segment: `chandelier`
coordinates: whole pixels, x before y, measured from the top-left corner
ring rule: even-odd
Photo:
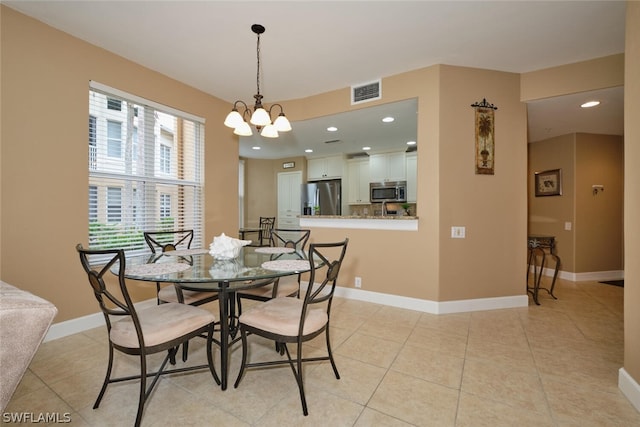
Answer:
[[[260,35],[265,32],[264,26],[257,24],[253,24],[250,29],[257,35],[257,92],[254,96],[255,100],[255,104],[252,112],[245,102],[239,100],[234,103],[232,111],[227,116],[223,124],[234,129],[234,134],[241,136],[250,136],[253,134],[249,124],[254,124],[262,136],[270,138],[275,138],[279,136],[278,132],[286,132],[292,129],[290,123],[286,117],[280,104],[274,104],[267,110],[263,107],[262,102],[263,97],[260,92]],[[273,107],[277,107],[281,110],[276,119],[272,123],[271,116]],[[243,110],[242,115],[238,110],[238,105],[242,106]],[[247,121],[249,116],[249,123]]]

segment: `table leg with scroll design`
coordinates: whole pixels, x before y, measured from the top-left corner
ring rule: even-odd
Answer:
[[[537,246],[529,244],[528,253],[527,281],[526,284],[527,292],[532,294],[533,299],[536,305],[540,305],[538,298],[538,292],[540,288],[540,282],[543,274],[546,257],[545,251],[541,248]],[[529,286],[531,271],[532,266],[533,268],[533,286]],[[540,262],[538,266],[538,259],[540,259]]]
[[[530,236],[528,242],[528,257],[527,280],[527,291],[533,295],[534,302],[539,306],[538,296],[538,292],[540,288],[540,284],[546,262],[546,255],[550,256],[555,261],[555,267],[550,288],[542,288],[554,299],[558,299],[553,293],[559,270],[561,263],[559,256],[555,252],[555,238],[552,236]],[[529,287],[529,276],[533,264],[533,286]],[[540,264],[539,269],[537,263],[540,258]]]
[[[557,298],[553,293],[553,289],[554,291],[556,281],[561,263],[559,256],[552,252],[551,251],[550,256],[554,259],[555,263],[555,269],[550,288],[548,292],[554,299],[558,299]]]

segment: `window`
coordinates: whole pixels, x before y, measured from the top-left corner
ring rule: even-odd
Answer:
[[[203,119],[125,93],[91,81],[89,93],[89,228],[89,247],[95,249],[124,248],[128,254],[143,253],[148,251],[143,235],[143,231],[156,231],[176,229],[194,229],[193,247],[203,247],[203,213],[204,177],[202,160],[204,156],[204,123]]]
[[[122,109],[122,101],[118,99],[111,98],[107,98],[107,108],[111,110],[121,111]]]
[[[93,171],[96,167],[97,147],[97,135],[96,126],[97,120],[95,116],[89,116],[89,169]]]
[[[163,219],[170,218],[171,216],[171,195],[169,194],[161,194],[160,197],[160,218]]]
[[[122,123],[109,120],[107,120],[107,156],[114,158],[122,158]]]
[[[107,187],[107,221],[111,223],[116,222],[122,222],[122,189],[115,187]]]
[[[171,148],[165,145],[160,145],[160,169],[162,173],[166,174],[170,174],[171,158]]]
[[[90,223],[98,221],[98,187],[89,185],[89,221]]]

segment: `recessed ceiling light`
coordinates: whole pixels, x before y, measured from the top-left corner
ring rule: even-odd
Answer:
[[[362,148],[363,151],[367,151],[371,149],[371,147],[367,146],[363,147]]]
[[[327,128],[327,131],[331,132],[335,132],[339,129],[338,128],[334,126],[331,126]]]
[[[594,107],[600,104],[600,101],[589,101],[582,104],[581,105],[582,108],[587,108]]]
[[[262,148],[258,146],[253,146],[252,149],[255,150],[259,150]]]
[[[416,145],[416,141],[409,141],[405,144],[410,145]]]
[[[389,117],[385,117],[381,120],[385,123],[389,123],[394,121],[395,120],[394,117],[387,116]]]
[[[314,151],[311,149],[305,149],[305,152],[307,153],[311,153]]]

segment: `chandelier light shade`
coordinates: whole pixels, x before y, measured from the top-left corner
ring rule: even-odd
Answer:
[[[253,134],[249,123],[255,126],[258,131],[261,131],[261,135],[268,138],[277,138],[280,132],[286,132],[292,130],[291,125],[284,113],[282,106],[279,104],[274,104],[267,110],[262,104],[262,96],[260,92],[260,35],[264,33],[265,29],[262,25],[255,24],[250,27],[257,36],[257,91],[254,96],[255,102],[253,110],[243,101],[239,100],[234,102],[232,110],[227,116],[223,125],[234,129],[234,134],[242,136],[250,136]],[[271,114],[274,107],[278,107],[281,110],[276,118],[272,123]],[[242,112],[237,109],[242,108]],[[248,121],[245,119],[249,117]]]

